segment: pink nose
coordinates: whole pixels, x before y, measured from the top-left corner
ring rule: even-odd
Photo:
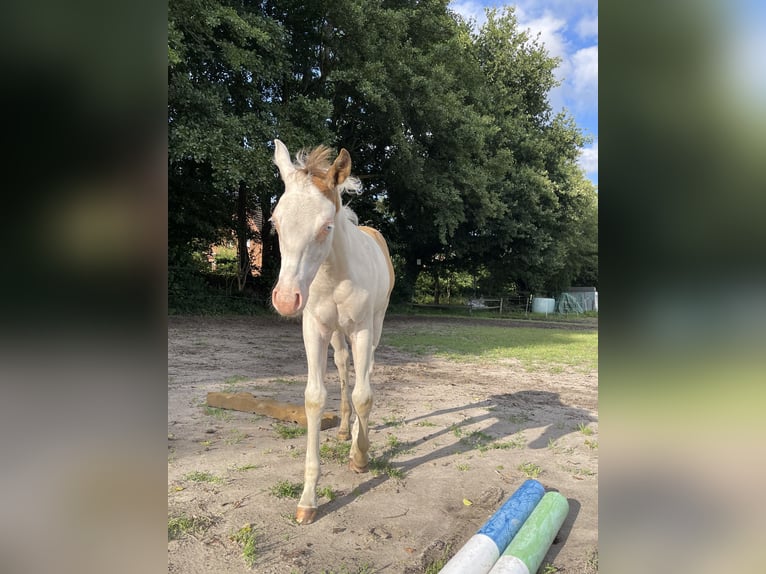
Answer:
[[[282,315],[294,315],[300,310],[302,303],[301,293],[299,291],[285,290],[280,290],[276,287],[272,293],[272,302],[276,310]]]

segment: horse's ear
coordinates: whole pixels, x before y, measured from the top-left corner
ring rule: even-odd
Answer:
[[[328,171],[327,175],[328,184],[332,189],[343,183],[348,177],[351,171],[351,159],[347,150],[343,148],[333,164]]]
[[[290,157],[289,152],[285,144],[278,139],[274,139],[275,149],[273,161],[277,166],[283,180],[295,170],[295,168]]]

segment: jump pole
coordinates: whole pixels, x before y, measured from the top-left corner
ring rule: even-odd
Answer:
[[[566,498],[557,492],[547,492],[536,507],[490,571],[490,574],[535,574],[540,566],[557,533],[561,527],[569,511],[569,504]]]
[[[543,497],[545,491],[541,483],[532,479],[527,479],[517,490],[463,546],[441,570],[439,574],[488,574],[501,554],[523,525]]]

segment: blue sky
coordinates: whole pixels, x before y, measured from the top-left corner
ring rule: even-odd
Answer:
[[[577,124],[585,135],[594,140],[583,149],[580,162],[587,176],[598,186],[598,0],[521,0],[517,2],[505,2],[501,0],[453,0],[450,4],[451,9],[467,18],[473,18],[480,27],[485,20],[484,7],[501,9],[506,5],[514,5],[520,29],[530,29],[533,35],[539,34],[550,55],[561,58],[561,62],[555,74],[561,85],[550,92],[549,99],[555,112],[565,109],[574,117]]]

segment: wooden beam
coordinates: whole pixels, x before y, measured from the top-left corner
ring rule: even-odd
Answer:
[[[272,399],[260,399],[247,392],[230,393],[220,392],[207,392],[207,406],[259,414],[280,420],[294,422],[303,427],[307,427],[307,420],[304,406],[276,401]],[[323,430],[337,426],[340,418],[335,414],[328,411],[322,414],[321,429]]]

